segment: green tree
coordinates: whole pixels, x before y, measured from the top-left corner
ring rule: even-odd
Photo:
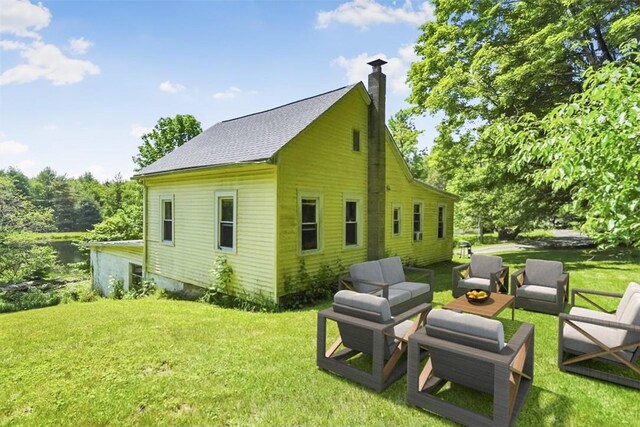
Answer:
[[[483,128],[496,121],[529,113],[539,117],[547,113],[558,103],[565,102],[582,88],[582,72],[589,66],[597,68],[608,62],[620,60],[619,43],[639,34],[640,14],[637,1],[621,0],[569,0],[561,2],[554,0],[497,2],[493,1],[435,0],[435,21],[424,25],[416,46],[420,60],[412,64],[409,75],[412,92],[410,99],[417,113],[442,113],[444,118],[438,127],[439,132],[428,161],[428,182],[459,193],[463,197],[485,206],[495,205],[495,195],[515,200],[519,189],[530,185],[529,173],[540,167],[533,162],[517,174],[506,167],[513,152],[505,151],[494,160],[495,140],[483,140]],[[562,188],[556,192],[542,191],[528,193],[528,202],[533,206],[548,206],[538,214],[542,217],[554,216],[553,208],[561,205],[569,190]],[[493,223],[516,231],[528,224],[508,222],[521,221],[508,210],[496,211]],[[494,162],[490,174],[485,173],[482,165],[489,161]],[[469,185],[465,185],[464,177],[475,177]],[[457,184],[455,190],[451,186],[455,180]]]
[[[139,153],[131,158],[137,166],[136,171],[151,164],[162,157],[196,136],[202,132],[201,124],[191,115],[177,115],[173,118],[160,118],[152,131],[142,136],[143,144],[138,147]]]
[[[114,214],[100,223],[96,225],[86,238],[87,241],[112,241],[138,239],[142,239],[143,215],[142,206],[129,205],[119,210]]]
[[[0,283],[10,283],[28,279],[42,277],[55,266],[56,253],[51,247],[39,246],[25,236],[23,232],[34,232],[49,231],[53,229],[53,217],[51,208],[39,208],[33,205],[15,186],[11,178],[4,176],[0,176]]]
[[[416,129],[413,119],[413,114],[408,110],[399,110],[389,121],[389,128],[394,140],[415,179],[426,180],[427,176],[425,150],[418,150],[418,138],[424,131]]]
[[[533,175],[538,185],[550,184],[554,190],[570,189],[572,198],[571,211],[586,217],[583,229],[603,243],[640,247],[640,56],[637,42],[629,45],[624,60],[617,63],[611,62],[599,68],[590,68],[585,74],[584,90],[540,119],[532,114],[525,115],[516,121],[497,122],[487,130],[488,135],[494,137],[499,143],[498,153],[509,151],[516,153],[510,168],[517,173],[533,163],[542,165]]]

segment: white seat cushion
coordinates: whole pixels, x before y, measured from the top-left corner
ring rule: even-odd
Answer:
[[[563,272],[563,263],[556,261],[541,260],[535,259],[527,259],[525,267],[525,284],[530,284],[551,287],[557,288],[557,282]]]
[[[477,277],[469,277],[471,278],[461,279],[458,282],[458,287],[466,289],[481,289],[486,291],[490,291],[490,280],[488,279]]]
[[[556,302],[557,288],[547,287],[548,286],[528,285],[523,285],[517,289],[516,296],[526,298],[552,302]]]
[[[601,350],[599,346],[569,325],[565,324],[563,328],[564,345],[564,349],[576,354],[588,353]],[[620,345],[621,341],[617,329],[580,322],[575,322],[575,324],[610,348]],[[627,360],[631,360],[632,352],[624,351],[617,353]],[[615,357],[609,356],[602,356],[605,358],[616,361]]]
[[[430,284],[411,282],[400,282],[392,285],[391,289],[399,289],[404,290],[410,292],[412,298],[428,293],[430,289]]]
[[[451,310],[439,309],[431,310],[427,316],[427,324],[439,328],[444,329],[463,334],[487,339],[497,343],[498,351],[502,350],[505,346],[504,339],[504,332],[502,323],[498,320],[485,318],[471,314],[459,313]]]
[[[630,282],[627,287],[618,305],[616,312],[616,318],[619,320],[623,313],[631,298],[634,293],[640,292],[640,284],[634,282]]]
[[[640,326],[640,293],[634,293],[630,298],[622,314],[620,315],[619,322],[624,324],[631,325]],[[618,334],[621,343],[628,343],[640,341],[640,332],[634,332],[623,330],[619,330]]]
[[[359,280],[370,281],[378,283],[384,283],[381,267],[378,261],[367,261],[369,262],[357,263],[350,266],[350,276],[354,279]],[[355,283],[354,288],[359,292],[367,293],[380,288],[373,286],[363,283]]]
[[[399,304],[411,299],[411,292],[406,290],[399,289],[395,289],[391,287],[389,289],[389,298],[388,296],[389,305],[392,307]],[[378,297],[383,295],[382,291],[375,293]]]
[[[502,258],[498,256],[484,255],[472,255],[470,265],[470,276],[475,277],[490,279],[490,274],[495,273],[502,268]]]
[[[384,282],[390,284],[394,284],[406,281],[404,271],[400,257],[395,257],[386,258],[378,261],[381,269]]]
[[[348,290],[340,290],[334,296],[334,302],[347,307],[351,307],[376,313],[380,315],[380,321],[384,322],[391,319],[390,304],[386,299],[371,294],[355,292]]]
[[[572,307],[568,314],[589,318],[602,320],[615,322],[616,320],[615,315],[603,312],[580,307]]]

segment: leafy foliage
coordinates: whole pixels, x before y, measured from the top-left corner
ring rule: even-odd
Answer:
[[[137,166],[137,171],[149,165],[196,136],[202,132],[201,124],[191,115],[177,115],[172,118],[167,117],[159,119],[156,125],[152,131],[142,136],[143,144],[138,147],[139,153],[131,158]]]
[[[640,35],[640,13],[634,0],[568,0],[560,3],[554,0],[497,2],[491,1],[435,0],[435,21],[426,23],[416,45],[416,51],[420,58],[410,69],[409,78],[412,88],[411,101],[417,114],[426,112],[444,114],[438,128],[439,133],[428,160],[428,182],[458,194],[467,206],[459,210],[457,220],[492,228],[496,227],[505,232],[529,228],[541,219],[554,216],[569,198],[570,188],[541,186],[532,191],[526,191],[532,184],[531,174],[541,166],[533,161],[516,173],[508,167],[514,153],[507,149],[494,158],[495,140],[485,138],[484,127],[504,118],[516,118],[526,114],[541,117],[582,89],[583,73],[588,67],[598,68],[609,62],[621,60],[620,43]],[[514,201],[520,201],[530,208],[524,216],[516,214]]]
[[[143,214],[141,206],[130,205],[118,210],[115,214],[95,226],[87,235],[85,241],[112,241],[142,239]]]
[[[550,184],[554,190],[570,189],[572,199],[571,210],[587,217],[583,228],[603,243],[640,246],[640,81],[639,56],[636,43],[629,45],[625,60],[618,63],[611,62],[598,69],[590,68],[585,74],[584,92],[573,96],[569,102],[560,105],[539,120],[532,114],[525,115],[516,121],[496,123],[486,131],[500,141],[499,152],[511,151],[516,153],[511,169],[518,173],[532,163],[539,163],[542,167],[533,174],[536,184]]]
[[[417,129],[413,120],[413,116],[410,110],[399,110],[389,121],[389,129],[394,139],[414,178],[424,181],[427,177],[427,172],[425,158],[425,150],[418,150],[418,136],[424,132]]]

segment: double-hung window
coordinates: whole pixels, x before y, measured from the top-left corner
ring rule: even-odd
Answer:
[[[169,198],[162,198],[161,201],[162,225],[161,232],[161,238],[162,242],[167,243],[173,243],[174,218],[173,203],[173,197]]]
[[[358,205],[358,201],[354,200],[345,200],[345,246],[357,246],[359,241],[359,223],[358,218],[359,212]]]
[[[394,236],[399,236],[401,232],[401,210],[400,206],[393,206],[393,214],[392,223],[393,231],[392,231]]]
[[[235,192],[216,192],[217,226],[217,248],[224,251],[234,251],[236,246],[236,196]]]
[[[445,214],[445,207],[443,206],[438,206],[438,210],[437,231],[437,235],[438,239],[440,239],[444,238]]]
[[[422,203],[417,202],[413,204],[413,241],[422,241],[422,221],[423,207]]]
[[[310,251],[319,249],[319,198],[305,197],[300,198],[301,220],[301,230],[300,234],[301,242],[301,251]]]

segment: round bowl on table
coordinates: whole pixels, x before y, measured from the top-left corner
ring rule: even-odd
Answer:
[[[489,291],[485,291],[481,289],[473,289],[466,292],[465,295],[468,301],[469,302],[473,304],[480,304],[486,302],[489,298],[491,294],[491,292]],[[485,295],[481,297],[475,297],[475,298],[471,296],[473,292],[479,293],[484,291]]]

